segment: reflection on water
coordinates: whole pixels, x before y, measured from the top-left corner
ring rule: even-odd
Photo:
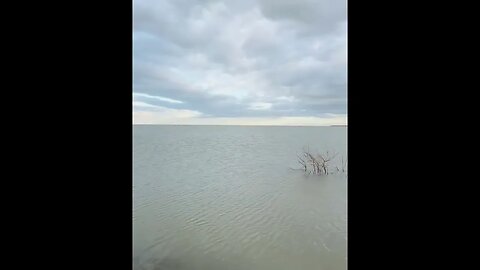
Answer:
[[[297,166],[296,155],[306,145],[319,150],[335,150],[346,157],[346,128],[318,127],[231,127],[205,126],[201,127],[183,126],[134,126],[134,266],[135,270],[146,269],[346,269],[346,174],[306,177],[302,172],[289,169]]]

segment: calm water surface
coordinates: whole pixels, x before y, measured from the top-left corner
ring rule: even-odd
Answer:
[[[305,176],[303,172],[290,169],[299,167],[296,158],[304,146],[309,146],[311,150],[326,151],[335,151],[346,158],[346,127],[251,127],[229,126],[134,126],[134,203],[133,207],[134,245],[134,269],[207,269],[211,270],[222,269],[248,270],[263,269],[321,269],[341,270],[346,269],[346,209],[347,175],[342,173],[325,176]]]

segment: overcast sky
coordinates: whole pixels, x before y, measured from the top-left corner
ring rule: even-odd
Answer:
[[[133,115],[135,124],[232,124],[263,125],[326,125],[346,123],[346,86],[346,0],[231,0],[227,1],[207,0],[134,0],[134,27],[133,40],[134,52]]]

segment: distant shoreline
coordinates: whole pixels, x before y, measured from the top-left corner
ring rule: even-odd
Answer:
[[[234,126],[239,127],[239,126],[250,127],[348,127],[348,125],[212,125],[202,124],[198,125],[194,124],[132,124],[132,126],[226,126],[226,127],[230,126]]]

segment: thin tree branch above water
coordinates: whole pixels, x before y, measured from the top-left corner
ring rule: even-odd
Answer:
[[[312,153],[308,147],[304,147],[301,155],[297,155],[297,162],[303,166],[299,169],[304,171],[308,175],[312,174],[319,175],[328,175],[334,173],[330,171],[330,165],[335,159],[339,154],[335,152],[332,153],[328,151],[324,153],[318,153],[316,154]],[[336,172],[339,173],[341,172],[344,173],[346,172],[346,161],[342,155],[341,160],[341,167],[335,166]]]

